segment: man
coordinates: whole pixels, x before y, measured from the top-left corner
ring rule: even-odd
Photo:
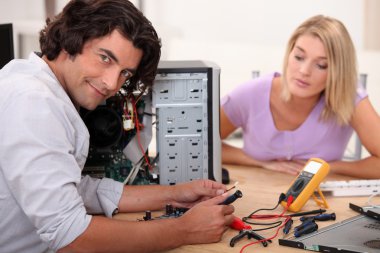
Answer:
[[[13,60],[0,71],[0,204],[0,252],[149,252],[169,249],[188,244],[217,242],[233,218],[233,206],[219,205],[226,197],[224,185],[208,180],[201,180],[174,186],[125,186],[110,179],[80,178],[88,151],[89,133],[78,112],[79,107],[93,110],[103,101],[112,96],[125,84],[132,90],[142,83],[145,88],[152,85],[160,55],[160,42],[152,25],[132,4],[125,0],[72,0],[54,20],[49,21],[40,35],[41,54],[32,53],[28,60]],[[193,207],[180,218],[143,222],[114,220],[109,218],[116,213],[161,209],[167,204],[179,207]],[[106,216],[92,216],[101,213]]]

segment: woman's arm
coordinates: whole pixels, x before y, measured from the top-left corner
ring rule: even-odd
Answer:
[[[240,165],[261,167],[275,171],[279,171],[295,175],[303,168],[305,161],[260,161],[252,158],[245,153],[244,153],[242,149],[229,145],[225,143],[222,143],[222,164],[229,164]],[[221,126],[221,136],[222,140],[228,137],[236,128],[231,122],[226,115],[222,108],[220,109],[221,115],[220,114]]]
[[[343,161],[331,162],[330,165],[332,171],[339,174],[343,174],[356,177],[365,178],[380,178],[380,118],[379,116],[371,104],[368,98],[366,98],[359,102],[355,109],[351,123],[351,125],[357,133],[363,145],[371,155],[369,157],[356,161]]]
[[[260,162],[253,159],[244,153],[242,149],[229,145],[224,142],[222,142],[222,163],[227,164],[245,165],[252,166],[261,166]],[[237,129],[232,123],[227,116],[224,111],[223,108],[220,108],[220,124],[221,138],[222,140],[226,139],[229,135]]]
[[[226,139],[229,135],[237,129],[237,128],[238,127],[234,126],[225,113],[222,107],[220,109],[220,130],[221,138],[222,140]]]

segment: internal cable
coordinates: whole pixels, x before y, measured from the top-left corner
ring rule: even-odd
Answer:
[[[137,101],[136,103],[133,96],[131,96],[132,103],[133,107],[134,115],[135,113],[136,117],[134,117],[135,121],[135,125],[137,133],[138,143],[146,163],[150,170],[154,169],[153,168],[150,163],[149,160],[149,159],[141,143],[140,132],[140,127],[143,126],[139,121],[136,107]]]

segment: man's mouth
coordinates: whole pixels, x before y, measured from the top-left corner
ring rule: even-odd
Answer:
[[[86,81],[96,92],[97,93],[103,97],[104,97],[108,96],[103,92],[101,91],[94,85],[89,81]]]

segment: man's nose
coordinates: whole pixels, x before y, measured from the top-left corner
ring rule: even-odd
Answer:
[[[103,82],[108,90],[115,92],[117,92],[121,85],[120,72],[118,69],[107,69],[104,73],[103,78]]]

